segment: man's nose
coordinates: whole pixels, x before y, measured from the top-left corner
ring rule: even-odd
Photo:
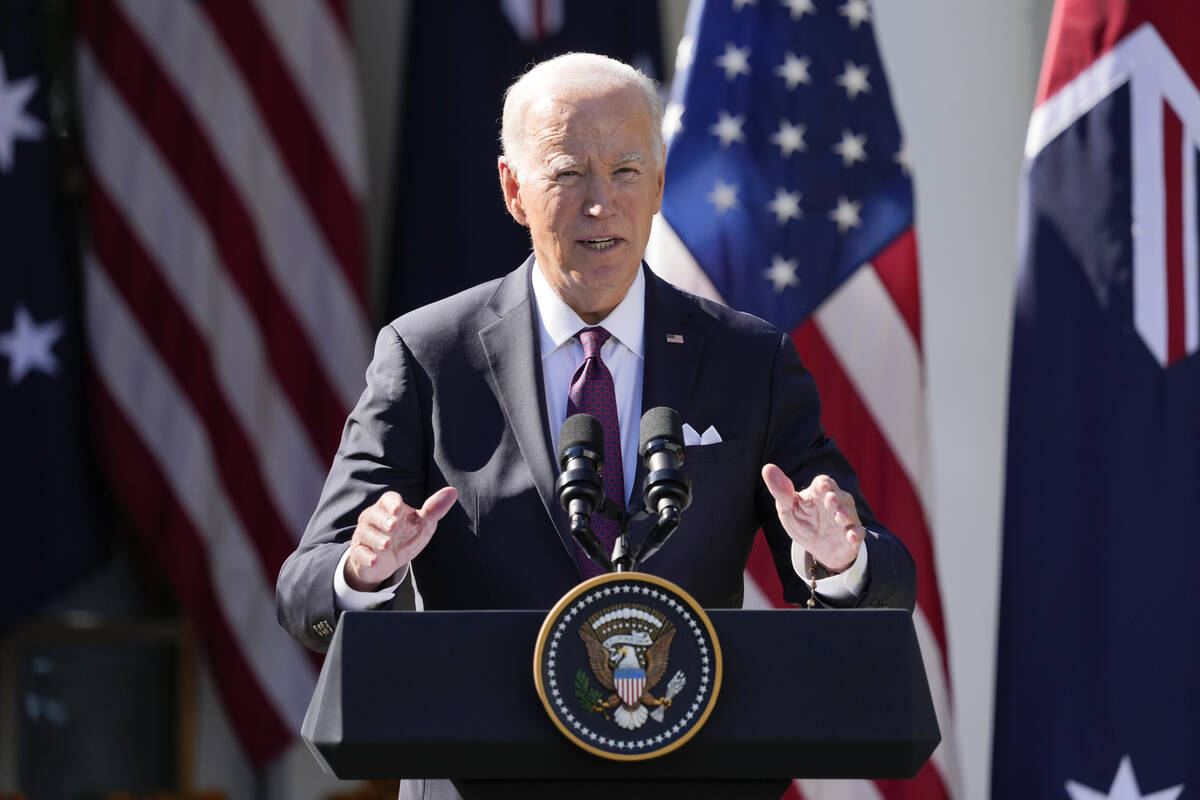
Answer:
[[[587,192],[584,203],[584,215],[601,218],[614,214],[613,189],[611,182],[604,177],[592,177],[588,182]]]

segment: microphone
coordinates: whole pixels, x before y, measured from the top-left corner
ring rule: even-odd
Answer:
[[[680,468],[686,458],[681,419],[676,411],[667,407],[655,407],[642,416],[638,451],[648,472],[644,482],[643,504],[647,512],[658,514],[658,523],[639,547],[634,558],[634,565],[657,552],[680,523],[682,511],[689,507],[692,497],[691,479]]]
[[[561,472],[554,485],[560,503],[569,516],[571,534],[592,560],[604,569],[612,572],[612,561],[591,529],[591,514],[604,505],[603,483],[601,475],[604,458],[604,434],[602,425],[595,417],[585,414],[575,414],[566,419],[560,431],[559,439],[558,460]]]
[[[646,412],[642,417],[640,430],[639,453],[648,472],[644,485],[643,500],[646,509],[661,516],[672,507],[678,513],[686,509],[691,503],[691,480],[680,468],[686,458],[681,419],[677,412],[667,407],[656,407]]]

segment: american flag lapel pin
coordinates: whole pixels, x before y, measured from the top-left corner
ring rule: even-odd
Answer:
[[[667,334],[666,339],[667,343],[671,343],[680,344],[684,343],[684,337],[680,334]]]

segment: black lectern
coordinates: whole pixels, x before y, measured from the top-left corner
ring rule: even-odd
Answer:
[[[362,612],[342,615],[303,726],[302,737],[327,771],[343,779],[450,777],[465,797],[699,797],[778,798],[790,777],[903,778],[914,776],[941,740],[910,616],[904,610],[796,611],[708,611],[724,655],[724,679],[712,715],[694,738],[675,751],[649,761],[613,762],[578,749],[555,728],[534,689],[532,651],[544,611],[416,612]]]

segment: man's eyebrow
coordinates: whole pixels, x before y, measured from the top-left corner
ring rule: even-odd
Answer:
[[[618,158],[615,162],[616,165],[643,160],[643,153],[639,151],[635,151],[624,154]]]
[[[579,158],[563,155],[553,158],[550,162],[550,167],[556,171],[573,168],[579,166],[582,162]]]

